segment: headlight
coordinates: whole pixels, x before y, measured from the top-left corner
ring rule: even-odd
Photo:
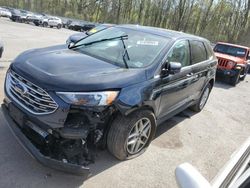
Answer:
[[[229,61],[227,65],[229,69],[230,67],[230,69],[233,68],[236,64],[236,63],[232,61]]]
[[[119,92],[117,91],[105,91],[101,92],[78,92],[57,92],[56,94],[67,103],[75,105],[88,106],[103,106],[110,105],[116,98]]]

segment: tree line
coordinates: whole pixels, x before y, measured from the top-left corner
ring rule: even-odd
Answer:
[[[219,41],[237,42],[250,46],[250,0],[7,0],[0,0],[0,5],[15,7],[41,13],[46,13],[54,15],[80,19],[93,22],[123,24],[129,23],[166,28],[186,32],[205,37],[214,42]]]

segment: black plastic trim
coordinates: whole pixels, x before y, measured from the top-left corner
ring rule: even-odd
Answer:
[[[61,161],[44,156],[29,140],[22,132],[18,126],[12,119],[9,115],[8,111],[5,105],[3,104],[2,103],[1,107],[8,126],[13,134],[28,153],[39,162],[47,167],[66,172],[78,175],[83,175],[87,178],[89,176],[90,172],[89,168],[79,165],[69,163],[65,163]]]

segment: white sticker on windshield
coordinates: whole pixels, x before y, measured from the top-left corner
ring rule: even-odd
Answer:
[[[237,50],[237,54],[242,55],[246,54],[244,53],[246,52],[238,51]]]
[[[142,41],[137,41],[137,45],[144,45],[157,46],[159,45],[159,42],[157,41],[148,41],[144,40]]]
[[[143,65],[144,64],[140,62],[136,62],[134,63],[136,67],[142,67]]]

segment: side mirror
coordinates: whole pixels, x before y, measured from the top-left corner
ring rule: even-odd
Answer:
[[[71,41],[67,42],[69,41],[67,39],[66,43],[68,46],[68,48],[70,48],[74,46],[75,44],[75,43]]]
[[[170,62],[169,65],[169,74],[175,74],[180,72],[182,67],[182,64],[178,62]]]
[[[182,64],[178,62],[173,62],[167,63],[168,62],[164,63],[163,67],[162,68],[162,76],[166,76],[171,74],[175,74],[180,72],[182,67]]]
[[[189,163],[185,163],[178,166],[175,171],[175,177],[179,188],[212,188],[212,187],[208,181],[191,165]]]

